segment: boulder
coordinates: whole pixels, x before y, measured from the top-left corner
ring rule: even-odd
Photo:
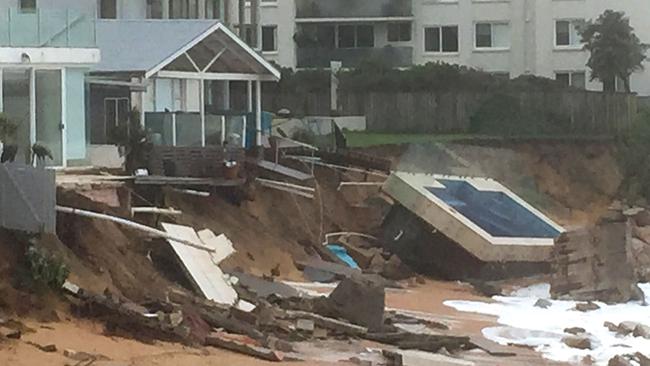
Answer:
[[[577,303],[574,309],[572,310],[575,310],[583,312],[591,311],[600,309],[600,306],[590,301],[589,302],[583,303]]]
[[[579,336],[577,336],[571,335],[573,336],[568,336],[563,338],[562,341],[564,343],[568,346],[572,348],[581,349],[591,349],[591,341],[589,337],[583,335]]]
[[[650,339],[650,326],[649,326],[642,324],[637,324],[634,329],[632,333],[634,337],[642,337],[648,339]]]
[[[360,276],[355,276],[343,280],[328,297],[327,306],[327,312],[336,317],[340,317],[346,319],[355,324],[366,327],[372,331],[376,331],[382,328],[384,321],[385,295],[384,287],[380,286],[373,282],[367,280]]]
[[[627,335],[633,333],[635,328],[640,324],[636,322],[628,321],[624,321],[619,324],[617,329],[617,333],[621,335]]]
[[[566,333],[574,335],[577,335],[586,333],[586,331],[584,328],[578,327],[573,327],[569,328],[565,328],[564,331]]]
[[[607,321],[605,321],[603,325],[604,327],[608,328],[609,331],[614,332],[618,332],[618,326],[615,324],[611,322]]]
[[[549,300],[539,298],[534,305],[536,307],[542,308],[545,309],[549,308],[552,304]]]
[[[608,363],[608,366],[632,366],[632,363],[625,357],[621,355],[617,355],[610,359]]]

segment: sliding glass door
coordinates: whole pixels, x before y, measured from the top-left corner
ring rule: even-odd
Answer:
[[[53,166],[64,166],[63,127],[63,87],[61,70],[37,70],[26,68],[5,68],[0,71],[2,86],[2,112],[16,128],[14,133],[5,133],[3,144],[6,146],[15,145],[17,149],[15,161],[28,164],[34,162],[40,165]],[[35,142],[43,147],[42,151],[49,151],[40,159],[36,157],[32,158],[32,147]]]
[[[51,152],[52,156],[41,159],[36,158],[37,164],[52,166],[63,166],[63,147],[62,98],[62,74],[61,70],[35,70],[35,101],[36,123],[36,140],[38,144],[44,146]]]

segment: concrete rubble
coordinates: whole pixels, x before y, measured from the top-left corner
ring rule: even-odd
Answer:
[[[643,295],[637,284],[637,279],[630,257],[630,249],[632,226],[629,219],[619,210],[612,210],[594,226],[563,233],[556,240],[552,255],[553,274],[551,280],[551,295],[558,299],[571,299],[581,301],[587,301],[596,300],[608,303],[620,303],[632,300],[643,300]],[[584,311],[597,308],[592,306],[582,305],[580,309]]]

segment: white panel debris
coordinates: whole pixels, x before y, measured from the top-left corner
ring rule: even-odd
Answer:
[[[170,244],[179,258],[190,278],[195,285],[207,299],[223,304],[232,305],[236,303],[238,297],[236,292],[231,285],[225,278],[223,273],[210,253],[177,242],[173,240],[167,240]],[[166,223],[162,223],[164,230],[173,235],[189,241],[197,242],[201,242],[201,240],[193,228],[185,226]],[[218,254],[220,251],[219,246],[212,239],[205,245],[213,248]],[[218,259],[224,255],[216,254]]]
[[[233,243],[223,234],[217,236],[209,229],[205,229],[198,232],[198,235],[201,241],[207,246],[216,250],[212,255],[212,259],[214,263],[219,264],[237,251],[234,248]]]

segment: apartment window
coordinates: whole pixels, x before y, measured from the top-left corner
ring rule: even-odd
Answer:
[[[443,26],[441,27],[429,27],[425,28],[425,52],[448,53],[454,53],[459,51],[458,34],[458,26]]]
[[[194,19],[198,18],[198,0],[169,0],[169,17],[173,19]]]
[[[581,44],[581,38],[578,32],[577,28],[579,24],[579,21],[561,20],[557,20],[555,27],[555,46],[577,46]]]
[[[509,48],[510,44],[510,27],[508,23],[477,23],[475,27],[475,48]]]
[[[221,0],[206,0],[205,18],[210,19],[220,19],[221,17],[220,10],[221,12]]]
[[[36,0],[20,0],[20,10],[23,12],[35,12],[37,7]]]
[[[104,19],[116,19],[117,17],[117,1],[115,0],[100,0],[99,17],[99,18]]]
[[[267,52],[272,52],[277,51],[277,26],[273,25],[273,26],[261,26],[262,38],[262,51]]]
[[[163,17],[163,7],[162,0],[147,0],[147,15],[146,15],[148,19],[162,19]]]
[[[371,25],[340,25],[338,28],[338,48],[365,48],[374,47],[374,27]]]
[[[387,40],[390,42],[406,42],[411,41],[412,36],[411,23],[409,22],[402,22],[398,23],[389,23],[387,26]]]
[[[556,72],[556,80],[567,86],[570,86],[581,89],[586,89],[586,73],[582,71],[580,72]]]

